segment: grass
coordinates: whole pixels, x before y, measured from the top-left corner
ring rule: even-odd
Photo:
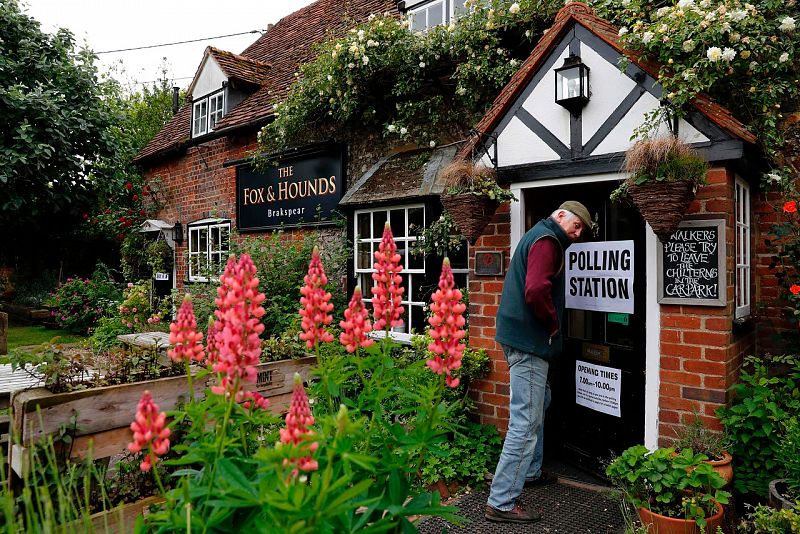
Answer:
[[[47,329],[42,326],[23,326],[9,325],[7,342],[9,351],[20,346],[39,345],[43,343],[50,342],[53,338],[59,336],[59,343],[74,343],[86,339],[64,330],[52,329]]]

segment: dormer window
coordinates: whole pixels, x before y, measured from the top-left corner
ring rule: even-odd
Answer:
[[[438,25],[448,24],[463,15],[466,11],[465,0],[446,0],[420,1],[407,0],[405,4],[407,11],[406,13],[411,22],[411,30],[416,33],[421,32],[426,32]]]
[[[214,130],[218,120],[224,116],[225,105],[225,91],[224,88],[216,92],[196,100],[193,102],[192,125],[192,137],[197,137],[209,133]]]

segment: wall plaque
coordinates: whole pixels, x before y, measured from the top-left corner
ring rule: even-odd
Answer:
[[[726,302],[727,285],[726,278],[725,219],[714,219],[712,220],[699,220],[683,221],[666,243],[661,243],[658,249],[658,302],[664,304],[673,304],[715,306],[724,306]]]
[[[334,211],[343,195],[344,177],[343,157],[340,149],[332,149],[298,157],[279,160],[276,165],[257,170],[249,166],[237,167],[237,229],[241,232],[248,232],[309,225],[332,224]]]
[[[485,251],[475,252],[475,274],[483,276],[495,276],[502,275],[504,266],[503,261],[503,252]]]

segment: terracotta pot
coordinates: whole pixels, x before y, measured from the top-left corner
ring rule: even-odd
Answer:
[[[701,534],[700,528],[695,521],[681,518],[673,518],[657,514],[645,508],[639,508],[638,512],[643,525],[647,528],[647,534]],[[717,526],[722,526],[724,510],[721,504],[716,503],[718,511],[710,517],[706,518],[706,527],[705,532],[709,534],[716,533]]]
[[[770,482],[769,487],[769,505],[776,509],[787,509],[792,510],[796,509],[796,504],[790,500],[784,497],[785,492],[787,488],[786,481],[785,479],[777,479]]]
[[[708,460],[706,463],[710,464],[714,469],[726,482],[726,486],[730,484],[733,479],[732,455],[725,451],[723,451],[723,458],[720,460]]]

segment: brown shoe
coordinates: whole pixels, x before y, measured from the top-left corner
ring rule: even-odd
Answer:
[[[496,509],[490,505],[486,505],[484,516],[486,520],[493,522],[516,523],[532,523],[538,521],[543,517],[537,512],[527,512],[521,505],[517,503],[511,511],[503,511]]]
[[[550,485],[554,484],[558,482],[558,476],[548,471],[542,470],[540,476],[535,479],[526,480],[523,487],[527,488],[541,486]]]

